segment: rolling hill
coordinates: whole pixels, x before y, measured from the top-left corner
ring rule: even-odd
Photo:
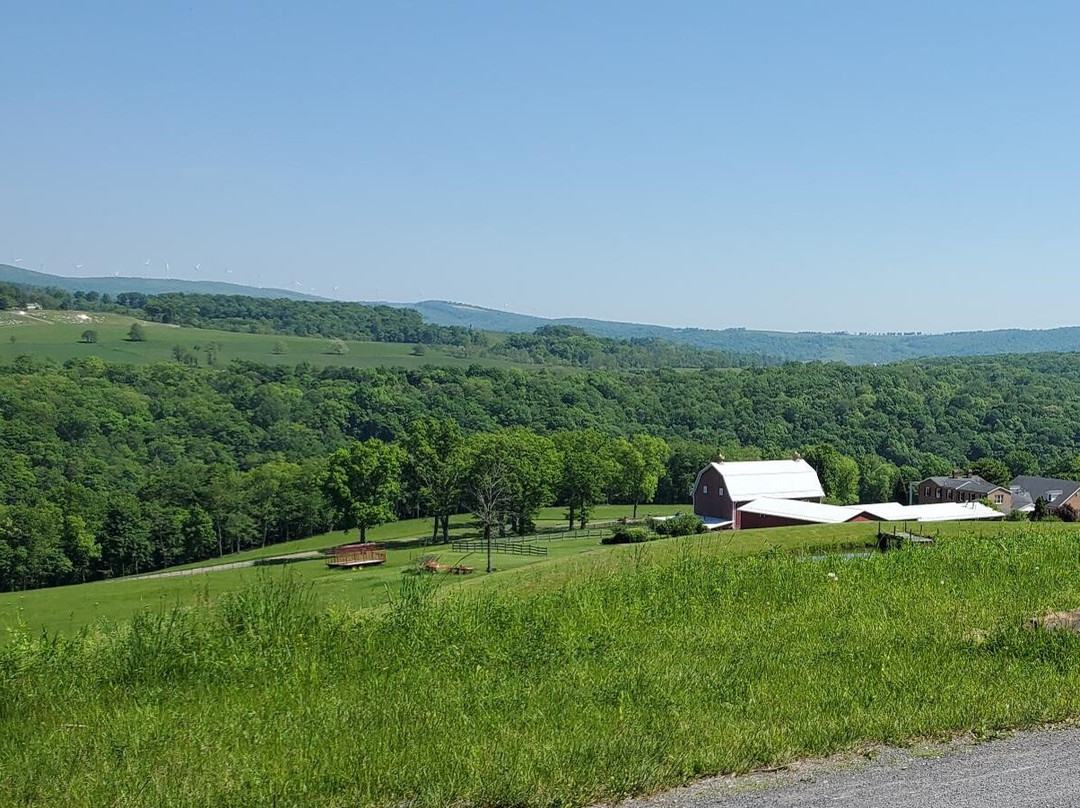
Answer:
[[[262,364],[295,365],[302,362],[317,366],[421,368],[426,365],[466,368],[474,364],[486,367],[535,367],[499,357],[456,357],[448,346],[432,345],[417,353],[413,344],[344,340],[347,351],[342,354],[331,350],[331,342],[328,338],[247,333],[183,327],[152,322],[142,322],[146,337],[144,341],[132,342],[126,338],[134,318],[113,313],[61,311],[26,312],[0,312],[0,360],[13,361],[22,356],[51,360],[60,363],[97,356],[109,363],[138,364],[176,361],[175,349],[182,349],[204,364],[207,345],[216,345],[218,361],[225,363],[235,359]],[[85,331],[95,331],[95,343],[82,341]]]
[[[940,333],[858,334],[843,332],[789,332],[731,328],[722,329],[678,328],[649,324],[572,317],[544,318],[449,301],[429,300],[414,303],[362,302],[367,306],[384,305],[418,311],[426,323],[438,326],[457,326],[486,332],[527,333],[544,326],[561,325],[576,326],[595,336],[621,340],[656,339],[707,350],[793,361],[834,361],[852,364],[880,364],[918,358],[983,355],[1080,352],[1080,325],[1047,329],[1013,329]],[[174,292],[193,294],[236,295],[263,298],[279,298],[328,303],[325,299],[283,289],[268,289],[214,281],[126,277],[62,277],[0,263],[0,282],[41,287],[56,287],[70,291],[95,291],[114,295],[125,291],[156,295]]]
[[[173,292],[230,295],[240,295],[263,298],[286,298],[300,300],[317,301],[326,299],[289,290],[257,287],[216,281],[196,281],[181,279],[126,277],[66,277],[26,269],[6,264],[0,264],[0,282],[37,287],[55,287],[71,291],[96,291],[103,294],[115,295],[124,292],[137,292],[149,295]]]
[[[1015,353],[1080,352],[1080,327],[1065,327],[1042,330],[1020,329],[957,332],[934,334],[863,334],[807,332],[783,332],[733,328],[717,330],[698,328],[676,328],[654,325],[580,318],[549,319],[445,301],[423,301],[415,304],[400,304],[421,312],[426,322],[441,325],[459,325],[487,331],[512,332],[532,331],[541,326],[557,324],[575,326],[595,335],[617,339],[639,339],[656,338],[704,349],[778,357],[792,361],[836,361],[854,364],[885,363],[917,358]]]

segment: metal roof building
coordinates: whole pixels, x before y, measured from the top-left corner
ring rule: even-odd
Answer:
[[[764,498],[774,500],[800,500],[818,504],[825,495],[816,472],[804,459],[795,458],[787,460],[725,462],[721,460],[709,464],[698,473],[693,490],[694,512],[711,526],[739,528],[738,507],[742,504]]]

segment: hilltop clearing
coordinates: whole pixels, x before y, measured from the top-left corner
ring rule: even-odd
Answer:
[[[98,312],[25,310],[0,312],[0,359],[11,360],[22,355],[61,362],[95,356],[108,362],[142,364],[180,359],[186,363],[206,364],[210,350],[215,364],[223,364],[233,360],[269,364],[293,365],[304,362],[317,366],[372,367],[470,366],[511,367],[515,362],[500,358],[464,358],[450,346],[426,346],[419,352],[414,344],[383,342],[334,340],[318,337],[283,336],[179,327],[175,325],[136,320],[122,315]],[[138,321],[145,332],[145,339],[138,341],[129,340],[130,327]],[[95,332],[94,341],[89,343],[84,337],[86,331]]]

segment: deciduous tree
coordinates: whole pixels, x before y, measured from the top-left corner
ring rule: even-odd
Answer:
[[[366,532],[368,528],[394,520],[396,516],[394,506],[401,492],[400,479],[403,452],[396,446],[377,439],[370,439],[364,442],[357,442],[336,451],[330,456],[324,488],[329,500],[338,511],[340,523],[346,529],[359,528],[361,541],[366,541]]]

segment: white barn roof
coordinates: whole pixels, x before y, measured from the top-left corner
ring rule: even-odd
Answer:
[[[914,520],[921,522],[954,521],[1002,518],[1002,513],[979,502],[955,503],[936,503],[906,506],[900,506],[904,509],[901,517],[887,517],[891,520],[901,519]],[[851,506],[861,508],[866,512],[871,506]]]
[[[824,497],[824,493],[816,472],[804,459],[790,460],[744,461],[714,463],[710,465],[722,475],[729,496],[733,502],[747,502],[761,498],[788,499]]]
[[[824,524],[846,522],[857,517],[863,511],[841,506],[790,499],[758,498],[739,507],[738,511]]]
[[[882,521],[914,521],[918,522],[957,521],[998,518],[1002,517],[1001,513],[980,503],[940,503],[906,506],[894,502],[841,506],[822,503],[764,497],[756,499],[740,506],[739,511],[822,524],[837,524],[847,522],[863,514]]]

